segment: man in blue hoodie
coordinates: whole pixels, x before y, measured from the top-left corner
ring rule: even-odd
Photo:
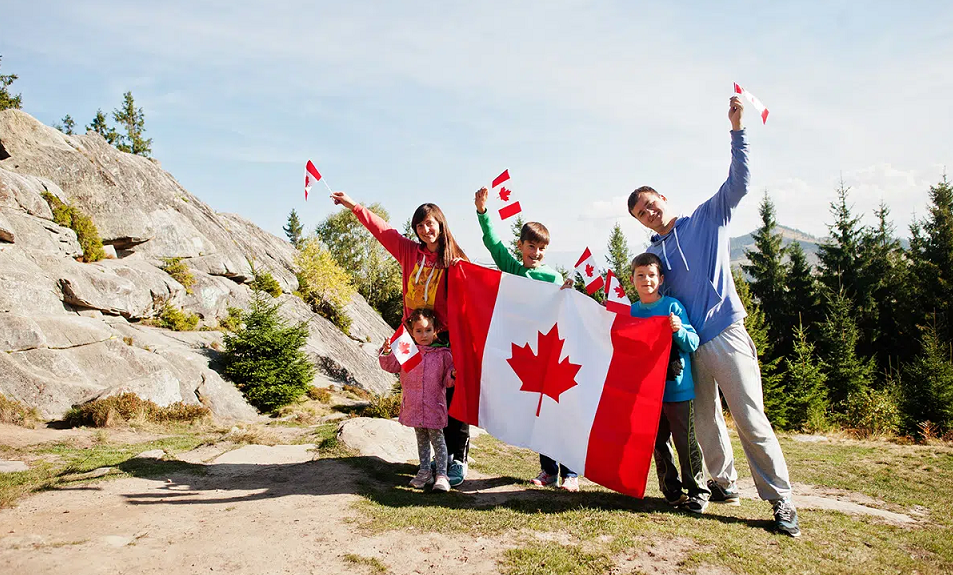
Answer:
[[[772,503],[776,529],[795,538],[800,534],[786,463],[775,434],[764,412],[761,376],[755,346],[744,326],[745,311],[736,290],[731,271],[728,227],[734,210],[748,191],[747,145],[742,124],[743,106],[737,96],[730,99],[728,116],[731,123],[731,162],[728,178],[715,195],[699,206],[691,215],[678,217],[669,207],[665,196],[648,186],[637,188],[628,198],[628,212],[654,233],[648,251],[659,256],[665,266],[663,291],[681,301],[687,309],[689,320],[698,332],[700,343],[693,360],[697,435],[710,475],[711,501],[739,505],[732,449],[721,408],[719,389],[729,406],[760,497]]]

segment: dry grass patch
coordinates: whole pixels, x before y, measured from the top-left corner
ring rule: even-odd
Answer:
[[[7,423],[25,427],[31,428],[41,421],[39,414],[35,408],[29,408],[17,401],[9,399],[0,394],[0,423]]]
[[[126,393],[89,402],[73,408],[65,415],[64,420],[70,427],[114,427],[126,424],[142,424],[147,423],[160,424],[202,421],[210,417],[211,413],[208,407],[178,402],[165,407],[160,406],[151,401],[142,399],[132,393]]]

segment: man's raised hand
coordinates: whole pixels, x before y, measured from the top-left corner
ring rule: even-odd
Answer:
[[[737,131],[742,129],[742,118],[744,110],[744,106],[738,96],[734,96],[730,98],[730,104],[728,114],[729,119],[732,125],[732,130]]]

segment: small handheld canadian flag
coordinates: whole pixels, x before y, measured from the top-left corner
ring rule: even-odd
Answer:
[[[305,200],[307,200],[311,188],[317,181],[321,180],[322,177],[310,159],[306,165],[304,191],[305,189]]]
[[[601,273],[589,248],[587,247],[574,267],[576,271],[580,273],[586,285],[586,292],[591,295],[604,286],[604,282]]]
[[[743,96],[752,104],[759,113],[763,123],[766,124],[766,120],[768,116],[769,112],[763,103],[751,93],[741,87],[736,83],[734,83],[734,92]]]
[[[504,220],[521,212],[521,207],[518,201],[512,198],[512,190],[501,185],[511,179],[507,169],[493,180],[491,186],[494,190],[494,197],[505,204],[503,208],[499,209],[500,218]],[[495,189],[499,186],[499,190]]]
[[[415,368],[422,360],[422,356],[416,344],[409,333],[402,324],[389,340],[392,352],[397,360],[401,365],[401,369],[406,372]]]
[[[626,295],[619,278],[614,275],[611,269],[607,272],[605,288],[606,300],[606,309],[616,313],[629,314],[631,309],[631,303]]]

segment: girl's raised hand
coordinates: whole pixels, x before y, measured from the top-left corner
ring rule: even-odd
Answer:
[[[345,192],[337,191],[331,193],[330,197],[335,205],[342,205],[348,209],[352,209],[356,204]]]
[[[389,339],[385,338],[383,344],[379,353],[386,355],[390,354],[391,350]]]

